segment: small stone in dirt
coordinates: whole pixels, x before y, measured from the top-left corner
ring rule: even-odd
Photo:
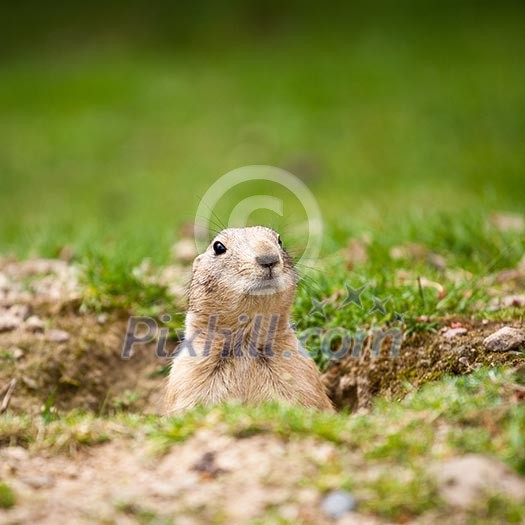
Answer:
[[[223,473],[227,471],[217,466],[215,461],[216,457],[215,452],[207,452],[202,455],[202,457],[193,465],[192,469],[208,477],[214,478]]]
[[[440,496],[450,505],[461,508],[469,508],[477,501],[495,493],[501,494],[517,500],[525,499],[525,480],[512,472],[500,461],[481,455],[469,454],[462,457],[450,459],[436,464],[430,468],[431,475],[437,480]]]
[[[509,327],[504,327],[484,339],[483,344],[485,348],[490,351],[500,352],[504,352],[516,349],[524,345],[525,345],[525,333],[521,330]]]
[[[502,298],[501,297],[500,304],[503,307],[516,307],[525,308],[525,294],[520,295],[509,295]]]
[[[66,478],[73,479],[77,479],[79,476],[79,468],[74,465],[67,465],[61,472]]]
[[[99,314],[96,319],[98,324],[102,325],[106,323],[107,322],[109,317],[108,314],[102,313],[104,314]]]
[[[17,317],[9,313],[0,313],[0,332],[6,332],[11,331],[17,328],[21,324],[21,320]]]
[[[69,341],[70,337],[69,333],[65,331],[56,329],[52,329],[47,332],[47,339],[52,342],[59,343],[61,343]]]
[[[22,376],[22,381],[29,389],[33,390],[37,390],[39,389],[39,385],[38,384],[35,380],[28,376]]]
[[[459,363],[460,363],[465,366],[468,367],[470,366],[470,362],[468,358],[469,357],[463,356],[458,359]]]
[[[505,232],[512,232],[521,233],[525,231],[525,220],[522,214],[514,213],[493,213],[490,217],[490,221],[494,227],[500,231]]]
[[[368,260],[368,256],[366,244],[362,240],[355,238],[349,240],[346,248],[342,252],[348,267],[351,268],[364,265]]]
[[[442,255],[432,252],[428,254],[427,259],[428,264],[438,270],[444,271],[445,270],[447,266],[447,262],[445,258]]]
[[[66,262],[56,259],[31,259],[18,262],[13,262],[6,267],[6,273],[16,279],[22,279],[37,275],[42,275],[54,273],[58,274],[63,273],[67,266]]]
[[[26,460],[29,456],[27,450],[22,447],[18,446],[5,447],[1,452],[0,455],[3,459],[11,459],[17,461],[22,461]]]
[[[340,490],[336,490],[328,493],[323,499],[321,503],[321,510],[327,515],[333,518],[338,518],[355,509],[356,505],[355,499],[347,492]]]
[[[21,478],[21,481],[32,488],[35,489],[47,488],[52,486],[55,484],[55,480],[52,476],[46,475],[36,475],[32,476],[29,476]]]
[[[496,275],[495,279],[497,283],[506,283],[510,281],[517,281],[523,279],[525,276],[525,271],[518,269],[507,269],[503,270]]]
[[[8,290],[10,286],[10,282],[6,275],[4,273],[0,272],[0,290],[4,290],[2,291]]]
[[[34,333],[42,332],[44,331],[45,323],[38,316],[34,315],[28,318],[25,322],[25,326],[26,330],[27,330]]]
[[[24,351],[21,349],[17,347],[13,347],[9,349],[9,351],[13,357],[13,358],[17,360],[21,359],[24,355]]]
[[[458,327],[456,328],[452,328],[448,329],[443,333],[443,337],[447,339],[452,339],[459,335],[465,335],[468,331],[466,328],[462,327]]]
[[[31,310],[29,305],[23,304],[15,304],[9,309],[9,313],[14,316],[18,318],[22,321],[26,320],[30,315],[31,314]]]
[[[397,246],[393,246],[390,250],[390,257],[394,260],[398,260],[403,259],[413,261],[421,261],[425,260],[428,254],[428,248],[422,244],[414,243],[407,243]]]
[[[283,519],[285,523],[298,523],[301,511],[300,506],[297,504],[288,503],[280,506],[279,509],[279,516]]]

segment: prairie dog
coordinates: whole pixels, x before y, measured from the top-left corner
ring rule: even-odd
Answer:
[[[291,259],[283,248],[278,234],[269,228],[259,226],[246,228],[228,228],[219,233],[204,252],[195,259],[189,288],[184,341],[180,350],[173,360],[165,394],[165,412],[171,415],[198,405],[210,405],[230,401],[252,404],[275,400],[289,404],[328,410],[334,410],[320,379],[316,365],[299,343],[290,322],[290,313],[296,290],[297,276]]]

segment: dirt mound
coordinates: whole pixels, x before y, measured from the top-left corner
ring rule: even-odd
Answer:
[[[491,352],[484,347],[483,342],[486,337],[495,332],[503,326],[508,326],[523,329],[519,322],[506,323],[459,319],[442,319],[443,328],[437,333],[427,332],[410,336],[404,340],[397,356],[392,356],[390,349],[391,340],[386,338],[377,357],[373,355],[373,337],[369,336],[364,340],[362,354],[356,358],[349,355],[344,360],[332,362],[322,378],[332,399],[338,408],[367,408],[374,396],[385,396],[395,399],[401,398],[411,390],[445,375],[464,375],[482,366],[510,365],[515,366],[525,363],[525,355],[524,351],[510,352]]]
[[[1,353],[0,385],[16,378],[16,383],[9,407],[16,412],[24,411],[33,412],[41,410],[46,404],[62,410],[81,408],[98,412],[112,408],[123,408],[143,411],[158,411],[162,387],[162,376],[155,373],[166,364],[156,359],[154,346],[137,348],[132,358],[126,361],[121,358],[122,346],[126,333],[127,319],[113,316],[102,324],[94,316],[77,314],[69,312],[46,319],[46,323],[54,328],[35,333],[21,329],[2,335],[2,347],[8,348]]]
[[[154,346],[136,346],[132,359],[123,360],[121,356],[129,316],[124,312],[100,315],[81,313],[81,289],[77,277],[80,269],[59,260],[36,259],[28,261],[0,261],[0,402],[6,393],[8,384],[12,387],[9,393],[9,407],[11,411],[35,413],[44,407],[62,410],[81,408],[100,412],[113,407],[157,412],[162,388],[162,376],[156,373],[167,364],[156,357]]]

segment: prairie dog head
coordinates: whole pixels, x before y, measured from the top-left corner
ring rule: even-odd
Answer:
[[[297,278],[291,259],[283,248],[279,235],[274,231],[265,227],[258,226],[245,228],[228,228],[219,233],[212,241],[205,252],[198,256],[194,261],[189,296],[189,311],[210,314],[224,313],[233,315],[259,313],[279,313],[283,314],[289,310],[294,298]]]

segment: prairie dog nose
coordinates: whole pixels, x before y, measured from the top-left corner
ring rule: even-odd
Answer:
[[[261,267],[268,268],[272,268],[279,263],[279,255],[275,253],[267,253],[265,254],[256,256],[255,260]]]

